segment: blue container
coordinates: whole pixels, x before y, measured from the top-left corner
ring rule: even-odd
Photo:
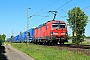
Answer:
[[[15,42],[19,42],[19,36],[18,34],[15,38]]]
[[[16,38],[16,40],[19,40],[19,35],[17,35]]]
[[[30,43],[33,39],[34,35],[34,28],[32,28],[27,31],[30,33],[29,39]]]
[[[15,37],[11,37],[13,38],[10,38],[6,41],[11,42],[15,42],[16,38],[15,40]]]
[[[27,32],[24,32],[24,39],[27,39]]]
[[[22,34],[22,39],[24,42],[24,31]]]
[[[14,42],[15,41],[15,37],[12,37],[11,40],[11,42]]]
[[[15,42],[15,37],[12,37],[11,40],[11,42]]]
[[[25,42],[27,39],[27,31],[26,31],[22,33],[22,42]]]
[[[23,38],[21,33],[20,35],[19,33],[19,42],[22,42],[22,38]]]
[[[34,28],[31,28],[31,30],[30,28],[28,32],[30,32],[30,37],[33,38],[34,36]]]

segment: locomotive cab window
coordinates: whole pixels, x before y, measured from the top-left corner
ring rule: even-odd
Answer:
[[[53,23],[52,26],[52,28],[59,28],[59,24],[55,23]]]
[[[60,24],[60,28],[65,28],[65,24]]]
[[[52,28],[65,28],[65,24],[55,23],[53,23],[52,26]]]

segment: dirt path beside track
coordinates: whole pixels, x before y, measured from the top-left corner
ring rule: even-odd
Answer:
[[[5,49],[5,53],[2,53],[2,55],[3,55],[1,60],[35,60],[24,53],[14,48],[9,44],[6,45],[4,45]]]

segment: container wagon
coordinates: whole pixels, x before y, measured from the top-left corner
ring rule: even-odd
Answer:
[[[34,37],[34,28],[32,28],[28,30],[28,35],[27,36],[30,43],[33,41]]]

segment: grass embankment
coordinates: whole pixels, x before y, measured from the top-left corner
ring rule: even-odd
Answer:
[[[22,51],[36,60],[90,60],[90,56],[86,56],[85,54],[78,52],[77,53],[69,51],[65,49],[60,50],[56,48],[52,48],[47,46],[43,46],[32,44],[18,43],[12,43],[11,45],[18,49],[19,50],[21,50]]]

